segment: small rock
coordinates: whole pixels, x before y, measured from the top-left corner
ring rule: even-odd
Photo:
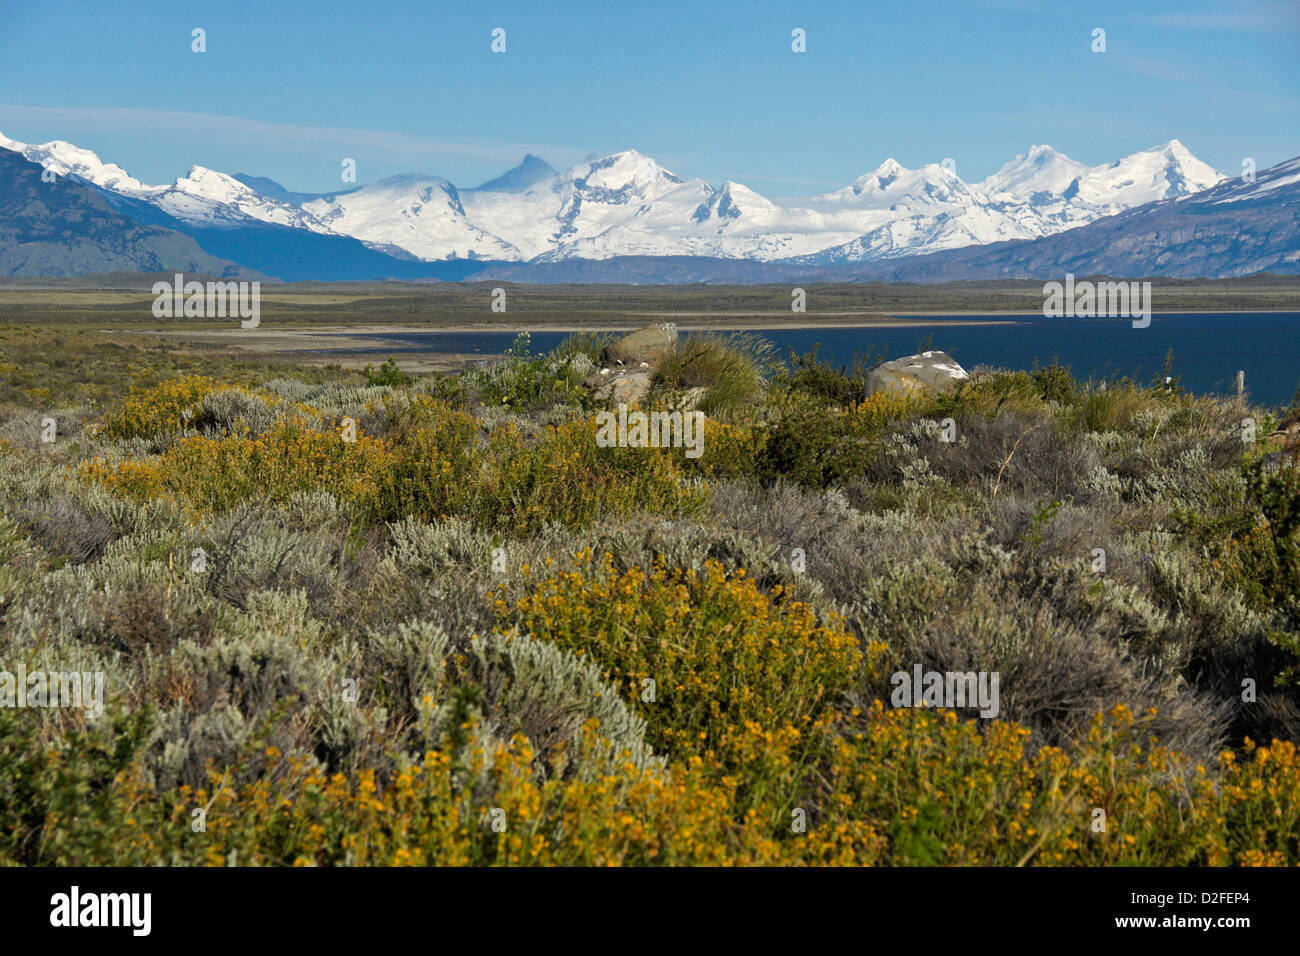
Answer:
[[[653,373],[649,371],[620,372],[606,380],[595,390],[597,396],[615,403],[638,404],[646,398],[650,390],[653,377]]]
[[[697,386],[685,390],[676,397],[673,403],[674,409],[684,411],[693,411],[699,409],[699,404],[707,391],[707,387]]]

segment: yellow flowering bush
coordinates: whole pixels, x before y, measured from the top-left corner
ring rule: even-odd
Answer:
[[[707,417],[704,426],[703,451],[698,458],[686,460],[686,468],[711,480],[727,480],[744,479],[754,474],[756,463],[762,451],[766,437],[763,429],[755,425],[723,422]]]
[[[296,418],[279,420],[259,437],[228,436],[220,438],[193,436],[181,439],[156,458],[112,463],[97,458],[80,466],[82,475],[114,490],[140,499],[157,498],[177,500],[199,509],[222,510],[247,499],[283,501],[295,492],[324,488],[343,500],[374,509],[379,501],[380,483],[390,476],[398,458],[388,443],[359,434],[354,442],[345,442],[338,433],[323,432]]]
[[[203,398],[220,386],[216,381],[204,376],[188,375],[169,380],[148,388],[133,387],[121,402],[109,408],[97,423],[104,436],[112,438],[154,438],[183,429],[186,424],[185,413],[193,413]]]
[[[853,636],[841,626],[821,625],[810,606],[789,600],[779,588],[769,594],[760,590],[742,569],[730,573],[713,560],[700,569],[668,569],[661,560],[652,570],[635,567],[619,571],[608,553],[598,560],[586,553],[586,568],[539,581],[533,593],[519,600],[513,608],[498,603],[500,624],[594,657],[633,700],[640,700],[648,680],[655,683],[655,703],[643,708],[662,745],[678,757],[704,755],[750,723],[766,729],[806,725],[860,680],[863,657]]]
[[[684,452],[677,448],[598,447],[595,419],[583,419],[545,428],[539,437],[528,439],[513,422],[493,431],[487,442],[472,515],[487,524],[508,524],[512,530],[525,531],[552,521],[579,528],[599,519],[622,518],[637,511],[678,515],[695,513],[705,504],[707,487],[686,477]]]
[[[578,556],[583,568],[539,581],[534,591],[511,606],[498,600],[499,629],[513,628],[592,657],[640,708],[656,747],[675,760],[698,758],[718,779],[733,778],[746,811],[768,801],[765,820],[771,821],[823,743],[834,706],[862,681],[884,651],[873,644],[865,657],[853,635],[837,620],[822,624],[810,606],[790,599],[780,588],[765,593],[740,569],[730,573],[713,560],[700,569],[668,569],[661,560],[652,568],[615,569],[611,554],[596,560],[589,552]]]
[[[887,823],[891,837],[887,862],[902,864],[984,865],[1148,863],[1185,864],[1196,855],[1199,846],[1181,833],[1197,816],[1188,803],[1194,794],[1180,785],[1172,755],[1161,747],[1140,747],[1133,716],[1122,708],[1105,718],[1098,716],[1086,738],[1071,756],[1053,747],[1030,753],[1027,729],[996,719],[982,728],[976,722],[959,720],[955,711],[887,709],[877,700],[863,719],[837,739],[822,795],[824,814]],[[1193,778],[1193,789],[1206,785],[1203,773]]]
[[[923,413],[931,409],[934,401],[923,393],[892,389],[872,393],[859,402],[850,405],[845,412],[849,433],[865,436],[877,434],[888,424],[911,415]]]
[[[1220,780],[1214,781],[1204,767],[1189,767],[1177,754],[1142,736],[1144,721],[1122,706],[1095,718],[1085,737],[1069,755],[1056,747],[1029,752],[1027,729],[997,719],[984,726],[958,719],[954,711],[887,709],[878,700],[853,730],[845,727],[836,742],[819,799],[826,827],[845,817],[886,826],[890,844],[881,862],[905,865],[1255,865],[1300,863],[1300,767],[1294,743],[1276,742],[1268,748],[1247,745],[1248,760],[1238,762],[1229,750],[1220,756]]]
[[[546,428],[539,436],[527,436],[511,422],[480,438],[480,425],[472,415],[421,395],[399,407],[388,397],[366,410],[381,408],[393,423],[382,439],[358,430],[352,441],[345,440],[341,427],[316,424],[320,417],[303,414],[304,406],[288,406],[261,434],[188,435],[152,458],[115,461],[99,458],[81,464],[80,475],[135,499],[169,498],[198,509],[223,510],[245,500],[282,501],[297,492],[323,489],[354,508],[361,517],[380,522],[412,516],[428,519],[463,513],[489,526],[504,525],[519,533],[553,522],[577,527],[638,512],[685,515],[697,512],[706,501],[707,485],[687,474],[681,449],[598,447],[594,421],[580,420]],[[194,379],[148,391],[123,416],[106,416],[101,426],[117,435],[162,436],[214,387],[209,380]]]
[[[431,750],[401,762],[389,779],[379,780],[372,769],[336,775],[270,748],[244,766],[209,773],[209,786],[155,793],[137,767],[100,748],[91,759],[116,763],[107,778],[70,803],[65,799],[85,777],[84,754],[54,744],[22,761],[11,780],[26,787],[21,819],[0,815],[0,861],[74,865],[876,865],[1294,865],[1299,862],[1300,770],[1295,744],[1249,745],[1242,761],[1224,753],[1217,784],[1202,767],[1184,777],[1173,754],[1136,738],[1142,724],[1122,708],[1097,720],[1073,756],[1051,748],[1029,755],[1024,728],[994,720],[983,731],[949,711],[886,709],[879,703],[841,724],[815,785],[748,807],[739,772],[719,775],[704,756],[693,756],[661,770],[627,764],[592,779],[565,776],[560,770],[538,775],[531,743],[521,736],[491,745]],[[598,729],[589,723],[576,746],[594,746]],[[202,830],[192,826],[197,808],[204,808]],[[486,774],[489,786],[466,786]],[[41,840],[27,838],[39,826]]]
[[[1300,750],[1294,742],[1274,740],[1269,746],[1261,746],[1247,739],[1240,759],[1233,751],[1224,751],[1220,756],[1221,778],[1216,787],[1206,789],[1200,804],[1211,823],[1211,834],[1205,862],[1214,865],[1248,865],[1253,866],[1300,865]]]
[[[780,846],[753,827],[736,826],[730,790],[706,783],[688,767],[680,776],[628,765],[590,781],[555,773],[539,780],[530,743],[519,735],[486,751],[476,746],[463,753],[441,748],[404,762],[390,780],[379,781],[372,770],[330,775],[300,759],[290,760],[271,747],[245,767],[252,782],[236,785],[237,774],[211,771],[209,786],[155,794],[135,767],[122,768],[92,798],[87,814],[101,820],[103,827],[85,828],[70,814],[48,814],[44,821],[39,862],[69,865],[110,859],[119,865],[171,864],[198,865],[673,865],[768,864],[781,862]],[[465,787],[462,779],[487,773],[490,788]],[[45,772],[57,775],[64,754],[51,751]],[[12,860],[8,839],[0,845],[0,861]],[[588,728],[579,746],[595,744],[595,728]],[[193,828],[197,808],[204,809],[202,830]]]

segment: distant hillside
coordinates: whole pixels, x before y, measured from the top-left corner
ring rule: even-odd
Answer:
[[[963,185],[938,167],[912,172],[892,162],[816,202],[839,211],[836,229],[799,230],[800,240],[733,246],[723,241],[751,213],[757,233],[744,233],[746,243],[769,236],[787,213],[733,182],[715,191],[702,182],[687,183],[633,150],[578,166],[560,175],[535,157],[474,191],[425,174],[402,175],[324,198],[289,192],[272,180],[196,167],[171,186],[147,186],[93,153],[60,141],[32,146],[0,138],[0,192],[9,204],[0,241],[0,275],[83,274],[186,266],[186,271],[249,270],[284,281],[485,280],[531,283],[725,284],[893,281],[932,282],[1085,275],[1231,278],[1262,273],[1300,274],[1300,157],[1261,171],[1252,182],[1222,178],[1175,142],[1103,167],[1086,168],[1045,147],[1037,147],[977,187]],[[1003,210],[1002,227],[976,230],[969,218],[986,205]],[[1045,217],[1034,228],[1010,228],[1008,216],[1023,227],[1026,201]],[[87,190],[99,197],[92,217],[72,212]],[[60,173],[54,184],[39,181],[41,166]],[[135,222],[127,229],[108,228],[123,217]],[[517,235],[511,231],[521,218],[533,224]],[[65,195],[74,207],[57,209]]]
[[[239,264],[206,253],[193,238],[172,229],[138,223],[114,210],[100,195],[76,181],[60,177],[51,182],[42,181],[42,168],[12,151],[0,150],[0,275],[33,277],[106,273],[122,270],[156,272],[174,271],[199,272],[220,276],[241,276],[246,272]]]
[[[1064,232],[1031,241],[1007,242],[953,250],[873,264],[872,277],[891,280],[922,282],[982,279],[1101,274],[1118,276],[1233,277],[1263,273],[1300,274],[1300,157],[1260,172],[1252,184],[1236,178],[1189,197],[1156,202]]]
[[[402,173],[326,196],[294,192],[265,177],[229,174],[197,163],[171,184],[147,184],[92,151],[61,140],[29,145],[0,135],[0,146],[136,204],[115,208],[148,222],[148,210],[135,213],[141,203],[196,229],[249,229],[256,242],[225,251],[192,232],[204,248],[220,256],[264,255],[264,260],[239,262],[286,278],[353,279],[409,274],[408,268],[356,255],[355,267],[343,275],[348,246],[319,239],[349,237],[395,259],[444,264],[450,260],[528,262],[625,257],[688,257],[773,263],[815,255],[819,264],[864,264],[1001,241],[1034,240],[1153,202],[1191,195],[1223,181],[1223,175],[1198,159],[1177,139],[1098,166],[1087,166],[1041,144],[1012,160],[985,181],[968,184],[940,162],[909,169],[891,158],[839,189],[798,200],[772,200],[736,180],[714,183],[681,177],[633,148],[594,157],[559,172],[531,153],[516,168],[471,190],[424,171]],[[317,236],[281,256],[266,243],[294,244],[294,237],[268,225]]]
[[[393,255],[372,248],[355,238],[319,233],[251,219],[220,219],[207,224],[180,220],[151,203],[92,186],[102,199],[122,214],[137,221],[187,233],[205,249],[238,262],[251,269],[287,281],[348,281],[394,279],[435,279],[453,282],[481,269],[485,263],[475,260],[422,262],[396,248]]]

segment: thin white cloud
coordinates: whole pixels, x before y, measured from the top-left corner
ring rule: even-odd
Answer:
[[[805,185],[839,187],[845,183],[835,180],[808,178],[769,176],[742,173],[727,177],[730,181],[743,184],[749,181],[784,183],[799,185]]]
[[[446,140],[391,131],[341,127],[320,127],[260,120],[234,116],[167,110],[113,107],[51,107],[0,104],[0,132],[10,125],[40,125],[58,130],[57,137],[73,135],[65,131],[75,128],[77,136],[88,132],[113,133],[187,134],[201,137],[221,136],[226,144],[236,143],[262,150],[273,148],[301,155],[313,155],[328,147],[344,157],[365,151],[381,155],[386,162],[437,171],[444,163],[477,163],[490,170],[515,165],[526,152],[535,154],[562,170],[599,156],[604,156],[630,147],[625,146],[598,151],[546,144],[469,139]],[[674,154],[654,154],[654,160],[669,169],[694,166],[690,158]]]
[[[1300,29],[1300,6],[1293,0],[1282,0],[1282,2],[1267,2],[1243,5],[1233,10],[1200,11],[1150,15],[1140,19],[1156,27],[1187,30],[1208,31],[1274,32],[1280,29]]]
[[[1119,53],[1107,54],[1112,62],[1118,64],[1120,68],[1152,78],[1173,82],[1200,84],[1205,82],[1205,78],[1200,71],[1172,61],[1147,57],[1137,57]]]
[[[189,133],[244,138],[265,148],[271,142],[283,149],[305,151],[327,146],[343,151],[375,150],[397,161],[434,162],[441,160],[473,161],[496,164],[517,162],[525,151],[541,155],[557,164],[568,165],[582,160],[589,151],[546,144],[437,139],[390,131],[337,127],[322,127],[264,121],[241,117],[181,111],[112,107],[56,107],[0,105],[0,130],[7,124],[39,123],[64,127],[75,126],[81,131],[114,132]]]

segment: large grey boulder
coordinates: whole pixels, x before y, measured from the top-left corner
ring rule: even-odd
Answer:
[[[677,346],[678,336],[675,325],[670,322],[657,325],[647,326],[624,336],[606,347],[602,353],[602,363],[608,367],[625,366],[639,367],[643,363],[654,368],[664,359],[671,355]]]
[[[866,381],[866,394],[870,395],[876,392],[894,390],[904,392],[917,392],[928,389],[943,389],[953,387],[970,378],[969,374],[944,351],[927,351],[883,363],[869,372]]]

